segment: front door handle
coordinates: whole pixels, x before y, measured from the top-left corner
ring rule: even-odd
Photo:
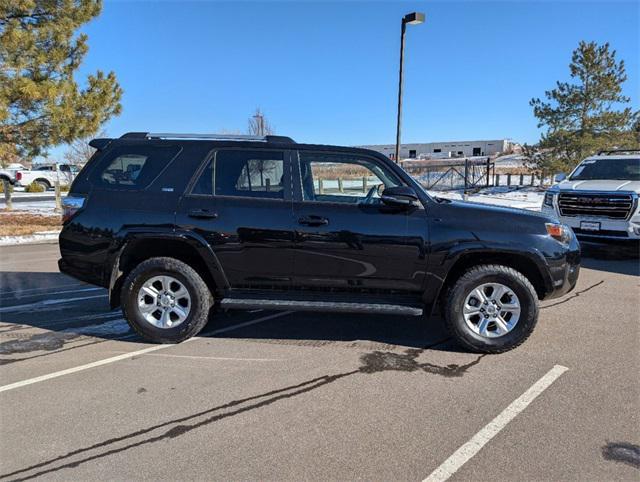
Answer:
[[[205,219],[214,219],[218,217],[218,214],[212,211],[205,209],[193,209],[188,212],[188,216],[192,218]]]
[[[308,216],[304,216],[299,218],[298,223],[302,225],[313,226],[321,226],[329,224],[329,219],[325,217],[314,215],[310,215]]]

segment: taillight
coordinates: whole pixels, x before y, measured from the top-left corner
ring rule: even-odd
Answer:
[[[22,173],[18,171],[17,173],[16,171],[16,179],[17,181],[21,181],[22,179]]]
[[[63,212],[62,219],[63,223],[71,219],[77,212],[83,208],[85,202],[85,198],[80,196],[74,195],[68,195],[62,200],[62,204]]]

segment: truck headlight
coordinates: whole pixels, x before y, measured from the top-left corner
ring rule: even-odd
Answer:
[[[554,193],[546,192],[544,196],[543,204],[546,206],[553,207],[553,203],[555,194]]]
[[[563,244],[568,245],[572,237],[572,233],[571,229],[567,226],[563,224],[557,223],[545,223],[546,228],[547,232],[550,236]]]

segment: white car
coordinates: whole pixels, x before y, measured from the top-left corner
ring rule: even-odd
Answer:
[[[640,238],[640,208],[638,200],[640,193],[640,150],[612,150],[599,153],[582,161],[567,178],[563,173],[556,176],[556,184],[549,189],[545,195],[542,207],[543,213],[554,214],[563,223],[570,226],[582,242],[599,242],[617,240],[638,242]]]

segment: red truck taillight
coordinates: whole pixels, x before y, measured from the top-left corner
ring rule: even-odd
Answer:
[[[22,179],[22,173],[18,171],[17,173],[16,171],[16,176],[15,176],[17,181],[21,181]]]

